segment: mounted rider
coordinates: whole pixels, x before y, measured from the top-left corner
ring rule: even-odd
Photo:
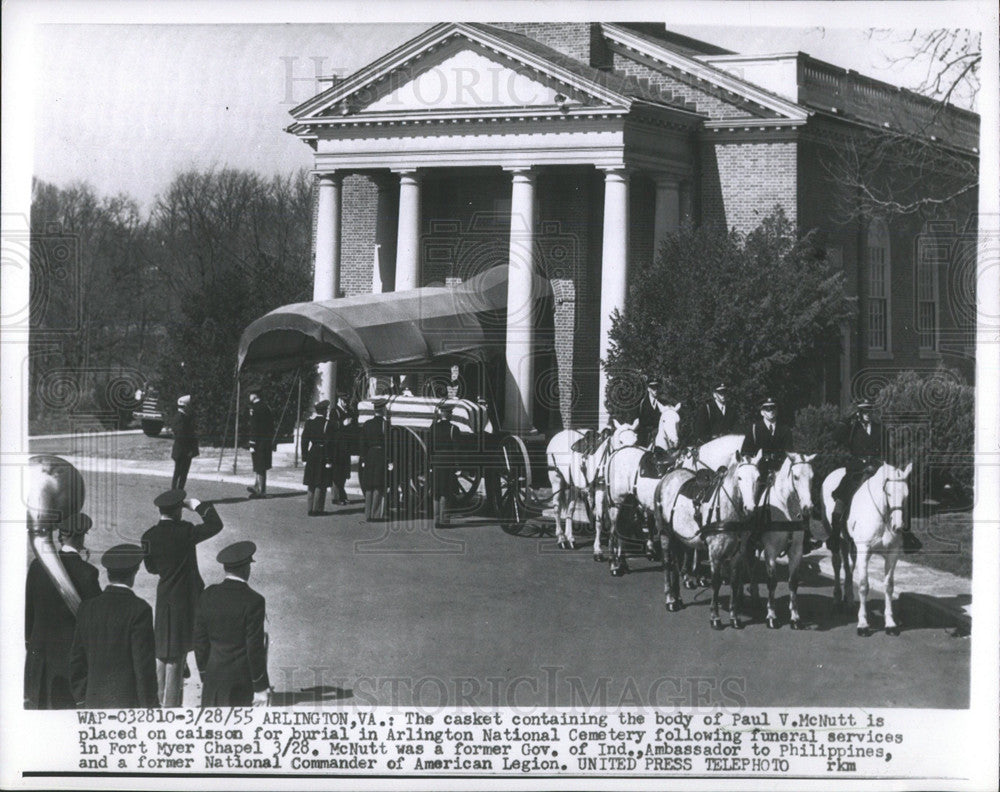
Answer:
[[[694,422],[693,443],[700,446],[720,436],[735,433],[736,421],[736,411],[726,404],[727,386],[725,382],[719,382],[713,390],[712,398],[700,406],[696,412]]]
[[[662,413],[660,395],[660,379],[651,376],[646,378],[646,393],[638,407],[638,426],[637,430],[638,444],[647,448],[651,446],[656,436]]]
[[[835,502],[831,523],[833,530],[840,533],[846,526],[846,517],[854,495],[865,480],[871,477],[883,464],[889,444],[887,431],[882,423],[873,419],[874,404],[865,399],[856,403],[854,413],[843,420],[835,433],[835,439],[850,455],[842,481],[832,493]],[[903,550],[907,552],[920,549],[922,544],[909,530],[909,523],[904,520],[903,537]]]
[[[745,437],[741,451],[743,457],[751,457],[761,451],[761,457],[758,463],[759,477],[754,497],[758,518],[756,525],[758,530],[765,529],[768,511],[759,507],[768,505],[759,503],[762,495],[773,483],[775,473],[780,469],[792,447],[792,433],[789,425],[777,422],[777,404],[773,398],[767,397],[760,405],[760,419],[753,422]],[[807,554],[815,547],[810,532],[806,529],[803,540],[803,554]]]

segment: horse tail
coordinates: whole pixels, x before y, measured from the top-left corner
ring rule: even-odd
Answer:
[[[664,519],[662,505],[661,501],[664,478],[661,478],[658,482],[655,489],[653,498],[654,510],[654,521],[656,528],[657,536],[664,536],[664,530],[667,526]]]

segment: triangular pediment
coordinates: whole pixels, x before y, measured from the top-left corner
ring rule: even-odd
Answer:
[[[328,119],[433,114],[456,114],[490,111],[547,109],[556,114],[582,108],[613,108],[627,110],[632,100],[602,82],[599,74],[590,75],[584,65],[568,65],[490,34],[483,26],[449,23],[431,29],[291,111],[300,124]]]
[[[426,57],[391,75],[385,82],[390,90],[363,107],[356,108],[361,112],[398,112],[408,110],[510,108],[564,105],[568,107],[586,103],[593,98],[572,91],[552,80],[546,80],[545,75],[522,68],[518,69],[507,59],[491,57],[470,44],[445,57]]]

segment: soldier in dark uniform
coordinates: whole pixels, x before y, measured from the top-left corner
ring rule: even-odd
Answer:
[[[197,544],[218,534],[224,526],[212,504],[186,498],[184,490],[169,490],[153,500],[162,515],[160,521],[144,533],[142,540],[146,553],[145,563],[148,573],[161,577],[157,587],[155,628],[156,640],[156,669],[162,706],[177,707],[182,705],[183,677],[186,658],[193,645],[194,610],[204,586],[197,562]],[[183,507],[196,511],[204,522],[198,526],[181,519]]]
[[[466,396],[464,384],[459,375],[459,365],[452,365],[450,371],[450,379],[445,388],[445,397],[452,399],[462,399]]]
[[[265,598],[248,586],[250,568],[256,548],[252,541],[240,541],[218,552],[217,559],[223,566],[226,574],[223,582],[208,587],[200,597],[195,629],[195,655],[203,686],[201,707],[217,707],[263,705],[268,703],[270,684],[267,671],[267,637],[265,631]]]
[[[347,402],[347,394],[343,392],[337,392],[337,402],[331,413],[328,429],[329,433],[329,439],[327,449],[331,483],[335,490],[331,494],[332,498],[340,505],[348,505],[345,487],[351,471],[350,452],[348,442],[348,433],[352,418]]]
[[[363,466],[361,470],[361,486],[365,496],[365,519],[370,522],[382,520],[384,516],[383,508],[387,478],[387,438],[388,426],[385,416],[386,397],[373,397],[374,417],[362,425],[360,435],[360,454]]]
[[[251,498],[266,498],[267,472],[272,466],[272,458],[274,431],[274,420],[271,410],[261,398],[258,392],[251,392],[249,396],[250,405],[249,412],[249,441],[255,478],[255,485],[247,488]]]
[[[436,528],[447,527],[448,523],[447,512],[448,500],[454,496],[456,487],[455,469],[451,463],[459,441],[459,431],[451,421],[453,406],[446,404],[438,406],[438,415],[431,427],[430,442],[430,450],[432,466],[433,508],[434,525]]]
[[[734,433],[736,426],[736,413],[731,407],[727,407],[726,400],[727,387],[725,383],[719,383],[713,391],[713,398],[700,406],[695,415],[693,441],[695,445],[703,445],[711,440],[721,436]]]
[[[38,558],[32,561],[27,574],[25,600],[25,639],[27,652],[24,679],[24,705],[26,709],[73,709],[77,705],[70,686],[69,658],[77,619],[65,602]],[[101,594],[98,570],[82,558],[86,533],[92,525],[92,519],[83,513],[72,516],[59,525],[59,558],[82,601]]]
[[[865,479],[869,478],[883,464],[888,448],[888,435],[883,425],[872,418],[874,405],[867,401],[859,401],[856,406],[855,414],[840,423],[835,436],[836,441],[847,450],[850,456],[844,477],[832,494],[835,502],[831,523],[833,530],[840,533],[845,526],[847,514],[854,495]],[[908,521],[904,521],[903,545],[905,551],[919,550],[922,544],[910,531]]]
[[[190,395],[183,395],[177,401],[178,410],[172,422],[172,430],[174,437],[172,452],[174,467],[171,489],[184,489],[193,458],[199,455],[197,431]]]
[[[646,384],[647,392],[640,403],[638,409],[637,443],[641,446],[650,447],[656,437],[662,412],[659,397],[660,380],[654,378],[648,378]]]
[[[754,456],[758,451],[762,452],[758,467],[760,475],[755,492],[755,503],[759,502],[762,493],[772,482],[773,475],[782,465],[787,455],[792,449],[792,432],[788,425],[776,422],[776,402],[771,398],[767,398],[760,405],[761,418],[752,424],[744,439],[741,452],[745,456]],[[807,529],[803,538],[803,554],[809,553],[815,546],[810,533]],[[757,513],[762,518],[757,523],[757,528],[764,528],[763,521],[768,512],[764,510]]]
[[[330,482],[330,465],[328,459],[328,421],[329,401],[323,400],[315,404],[315,415],[304,423],[301,439],[301,453],[304,464],[303,483],[307,486],[308,500],[308,516],[324,515],[326,492]]]
[[[143,548],[127,544],[113,547],[103,555],[101,562],[107,571],[109,586],[97,596],[83,601],[78,612],[69,662],[71,686],[77,706],[84,708],[116,709],[121,708],[158,708],[153,621],[150,605],[133,593],[132,586],[143,557]]]

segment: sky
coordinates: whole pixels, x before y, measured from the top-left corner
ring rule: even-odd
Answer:
[[[311,149],[283,129],[292,121],[287,111],[326,86],[315,81],[316,75],[347,75],[424,30],[433,20],[416,20],[395,24],[196,24],[199,14],[182,16],[192,24],[133,24],[127,13],[109,18],[117,24],[89,24],[87,14],[77,14],[72,23],[43,23],[35,27],[31,49],[34,105],[31,128],[34,176],[59,185],[87,180],[102,194],[128,193],[147,210],[176,174],[189,168],[247,168],[269,175],[311,166]],[[823,60],[908,88],[920,83],[922,69],[887,69],[887,57],[901,51],[899,41],[908,32],[902,26],[888,35],[868,36],[864,28],[839,27],[854,16],[826,11],[804,13],[805,4],[787,3],[766,15],[760,5],[705,3],[627,7],[634,19],[668,8],[670,29],[749,55],[801,50]],[[345,18],[365,20],[390,7],[374,2],[364,6],[353,5]],[[229,12],[229,4],[173,3],[174,8]],[[235,18],[251,20],[272,4],[245,4],[248,13]],[[912,16],[873,18],[891,28],[896,19],[913,25]],[[233,19],[230,13],[219,13],[219,20]],[[770,22],[794,23],[780,28]],[[717,25],[723,20],[740,24]]]

